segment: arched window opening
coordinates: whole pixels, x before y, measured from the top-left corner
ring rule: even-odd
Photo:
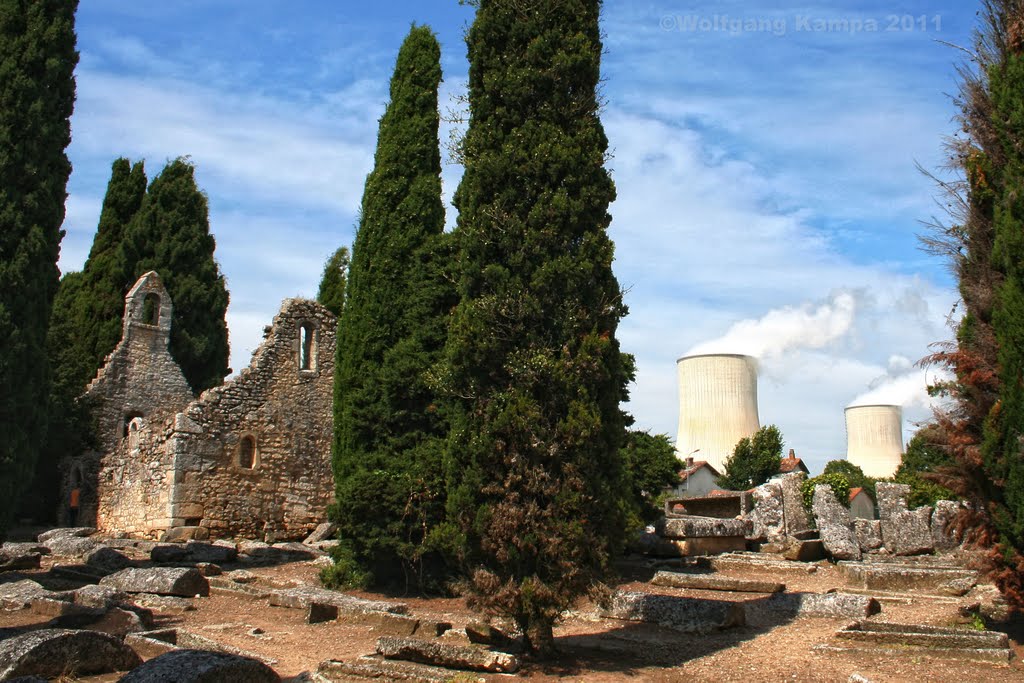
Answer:
[[[157,325],[159,321],[160,301],[160,297],[154,293],[148,293],[145,297],[143,302],[142,317],[142,323],[149,325]]]
[[[247,435],[240,440],[238,457],[239,459],[239,466],[245,469],[254,469],[256,462],[256,446],[254,437]]]
[[[138,450],[140,446],[140,432],[143,425],[143,421],[141,417],[136,417],[129,422],[128,432],[129,450],[134,451]]]
[[[145,416],[140,412],[130,412],[125,414],[121,431],[120,438],[125,438],[129,436],[131,423],[138,418],[142,418]]]
[[[303,323],[300,327],[300,335],[299,366],[300,370],[313,370],[314,332],[313,326],[309,323]]]

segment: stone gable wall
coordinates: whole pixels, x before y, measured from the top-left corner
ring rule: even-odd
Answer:
[[[149,425],[133,456],[127,438],[110,463],[138,492],[120,496],[106,516],[107,530],[154,536],[162,529],[180,526],[205,526],[213,537],[238,536],[276,540],[302,537],[323,521],[334,491],[330,455],[333,427],[332,402],[336,317],[312,300],[286,299],[249,367],[228,383],[209,390],[161,425]],[[255,444],[253,468],[240,464],[240,445],[249,436]],[[302,327],[310,331],[309,369],[300,368]]]

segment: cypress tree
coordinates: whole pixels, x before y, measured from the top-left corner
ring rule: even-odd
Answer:
[[[316,300],[337,316],[341,314],[344,304],[346,281],[350,258],[348,248],[343,246],[335,251],[325,265]]]
[[[1024,285],[1024,8],[1015,2],[1008,16],[1005,61],[990,66],[988,75],[992,106],[992,118],[1005,161],[998,170],[993,209],[994,240],[991,259],[1002,279],[996,290],[992,321],[998,348],[999,396],[988,417],[982,451],[984,467],[994,486],[989,508],[998,543],[1006,562],[1006,570],[1001,577],[1002,588],[1020,604],[1024,604],[1024,440]]]
[[[70,163],[64,151],[70,142],[70,121],[75,97],[74,69],[78,59],[73,21],[78,0],[0,0],[0,227],[0,388],[0,534],[9,526],[20,493],[30,479],[45,429],[48,386],[46,339],[49,317],[59,278],[57,263]]]
[[[215,239],[210,233],[207,199],[196,185],[193,166],[185,159],[180,158],[171,162],[152,180],[139,210],[129,224],[122,246],[122,256],[133,281],[147,271],[154,270],[160,274],[174,305],[169,351],[181,368],[194,393],[219,385],[230,371],[228,333],[225,317],[229,299],[224,278],[214,257]]]
[[[357,563],[379,584],[425,579],[424,538],[443,516],[443,480],[440,463],[447,426],[426,374],[439,357],[446,341],[446,316],[453,305],[454,289],[442,276],[446,253],[440,171],[437,94],[441,76],[439,44],[429,27],[413,26],[400,49],[390,87],[390,101],[380,123],[374,166],[365,183],[360,222],[354,242],[344,307],[339,322],[335,390],[335,433],[333,459],[338,501],[333,511],[341,537]]]
[[[615,187],[604,165],[608,143],[599,118],[600,0],[481,0],[468,35],[470,123],[462,145],[466,171],[456,194],[460,300],[451,324],[443,382],[454,398],[452,433],[447,454],[449,540],[469,575],[470,604],[514,619],[524,631],[530,648],[541,656],[552,651],[552,624],[579,596],[602,591],[610,560],[624,537],[631,510],[622,454],[626,417],[620,409],[632,371],[632,358],[621,353],[614,333],[626,310],[612,267],[613,245],[607,233]]]

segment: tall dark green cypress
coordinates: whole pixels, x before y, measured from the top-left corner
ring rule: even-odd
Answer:
[[[149,270],[156,270],[161,276],[174,305],[170,343],[170,352],[180,366],[191,388],[196,394],[222,383],[225,376],[230,373],[228,335],[225,317],[229,299],[224,278],[214,257],[215,239],[210,233],[207,200],[196,184],[193,166],[185,159],[180,158],[169,163],[151,182],[141,207],[130,222],[123,244],[123,257],[133,280]]]
[[[325,265],[318,291],[317,301],[336,315],[340,315],[344,305],[346,282],[350,258],[349,249],[345,246],[341,246],[334,252]]]
[[[1015,3],[1006,16],[1008,31],[1004,42],[1007,48],[1005,61],[992,65],[988,73],[993,123],[1005,161],[993,174],[995,194],[993,219],[994,235],[991,261],[1003,279],[997,287],[992,319],[998,350],[999,397],[986,422],[982,452],[984,468],[993,485],[989,511],[1005,560],[1006,571],[997,579],[1004,591],[1019,604],[1024,604],[1024,294],[1024,8]]]
[[[333,457],[337,496],[333,512],[341,537],[358,562],[379,584],[419,581],[425,568],[423,539],[443,516],[443,481],[440,464],[447,423],[426,375],[445,345],[447,316],[454,303],[454,289],[442,275],[447,262],[440,174],[438,91],[441,76],[439,44],[429,27],[413,26],[399,51],[390,90],[390,101],[381,120],[373,170],[366,179],[359,228],[354,242],[345,303],[339,322],[335,390],[335,433]]]
[[[607,233],[615,187],[604,165],[608,143],[599,118],[600,0],[480,0],[474,22],[468,33],[470,122],[463,144],[465,173],[456,194],[461,301],[454,315],[447,350],[447,371],[442,379],[455,400],[451,440],[445,460],[451,540],[471,578],[472,604],[516,619],[538,655],[552,650],[552,624],[579,596],[601,590],[612,557],[622,541],[631,512],[622,454],[626,420],[621,408],[632,373],[632,358],[621,353],[615,331],[626,310],[612,267],[614,247]]]
[[[58,285],[57,262],[65,210],[66,186],[72,167],[64,151],[70,142],[70,121],[75,99],[74,69],[78,61],[74,23],[77,0],[0,0],[0,388],[0,534],[9,526],[19,495],[32,475],[46,423],[48,376],[46,337],[51,307]]]

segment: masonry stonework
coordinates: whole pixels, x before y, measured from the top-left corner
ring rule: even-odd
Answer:
[[[334,491],[331,465],[333,373],[336,317],[313,300],[286,299],[249,364],[237,377],[193,400],[179,369],[167,352],[171,302],[163,291],[157,327],[163,336],[144,343],[126,321],[124,345],[140,361],[120,367],[113,354],[87,392],[104,433],[109,432],[98,461],[95,525],[106,532],[155,537],[175,527],[205,527],[213,538],[235,536],[273,540],[301,538],[323,521]],[[129,294],[125,321],[145,298]],[[132,390],[122,390],[119,383],[100,382],[107,374],[117,377]],[[149,273],[131,291],[135,292],[147,277],[159,282],[155,273]],[[135,402],[123,398],[136,392],[142,400]],[[111,430],[127,418],[127,427]]]

